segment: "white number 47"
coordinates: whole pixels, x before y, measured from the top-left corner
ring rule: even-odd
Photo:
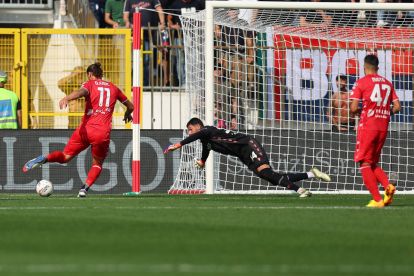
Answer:
[[[377,107],[381,105],[381,102],[383,106],[386,106],[391,91],[391,87],[387,84],[381,84],[381,86],[380,88],[380,84],[375,84],[374,88],[370,97],[370,100],[377,103]],[[380,92],[385,90],[386,92],[384,99],[383,99]]]

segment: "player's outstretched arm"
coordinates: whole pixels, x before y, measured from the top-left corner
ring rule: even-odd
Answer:
[[[132,119],[132,115],[131,115],[134,110],[134,106],[131,101],[127,100],[122,103],[126,106],[127,110],[125,112],[123,121],[125,121],[125,123],[131,122],[133,118]]]
[[[77,98],[85,97],[89,92],[85,88],[81,88],[78,90],[76,90],[59,101],[59,105],[60,109],[63,109],[67,107],[69,101],[79,99]]]
[[[212,130],[209,128],[205,128],[207,127],[203,128],[199,131],[195,133],[190,135],[179,143],[168,146],[164,151],[164,154],[169,153],[167,152],[173,151],[180,148],[185,145],[193,142],[199,139],[207,137],[210,135]],[[205,159],[201,158],[204,160],[207,160]]]
[[[166,154],[169,152],[176,150],[182,147],[181,143],[177,143],[175,144],[169,145],[164,151],[163,153]]]

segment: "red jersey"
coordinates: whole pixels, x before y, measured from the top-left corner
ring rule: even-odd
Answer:
[[[399,99],[391,82],[385,78],[377,74],[370,74],[358,80],[354,85],[350,99],[362,99],[363,105],[362,112],[360,118],[359,129],[375,130],[380,131],[387,131],[390,118],[390,104],[394,101]]]
[[[112,117],[114,110],[115,104],[118,99],[122,104],[128,99],[121,90],[116,86],[113,83],[105,81],[101,79],[95,80],[90,80],[86,82],[81,86],[89,92],[87,96],[85,96],[85,113],[82,120],[82,124],[86,127],[90,127],[102,129],[107,130],[112,128]]]

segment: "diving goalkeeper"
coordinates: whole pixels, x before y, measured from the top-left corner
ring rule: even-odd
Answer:
[[[296,191],[301,198],[311,196],[311,192],[304,188],[297,186],[294,182],[307,179],[314,178],[320,179],[328,182],[332,179],[326,174],[321,172],[316,168],[312,168],[308,173],[301,173],[279,174],[272,169],[267,155],[261,144],[254,138],[245,134],[235,132],[223,129],[219,129],[213,126],[204,126],[203,122],[198,118],[191,118],[186,126],[189,136],[180,142],[169,146],[164,152],[164,154],[178,149],[185,145],[195,141],[199,139],[202,144],[202,155],[200,160],[196,160],[196,166],[203,168],[211,150],[227,155],[235,156],[258,176],[274,185],[279,185],[291,190]]]

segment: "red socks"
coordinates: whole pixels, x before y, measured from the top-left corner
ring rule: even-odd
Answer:
[[[63,152],[59,151],[55,151],[48,154],[46,158],[48,162],[66,163],[67,163],[66,157],[65,156]]]
[[[86,184],[90,187],[91,187],[99,176],[102,170],[102,167],[100,165],[94,164],[96,165],[92,165],[91,169],[89,170],[88,175],[86,180]]]
[[[378,182],[380,182],[384,189],[389,185],[389,180],[387,175],[382,169],[382,168],[376,166],[372,168],[373,172],[375,175]]]
[[[370,192],[372,196],[375,201],[379,201],[382,200],[377,184],[377,179],[375,174],[370,166],[362,166],[364,167],[360,167],[360,169],[363,179],[365,185]]]

